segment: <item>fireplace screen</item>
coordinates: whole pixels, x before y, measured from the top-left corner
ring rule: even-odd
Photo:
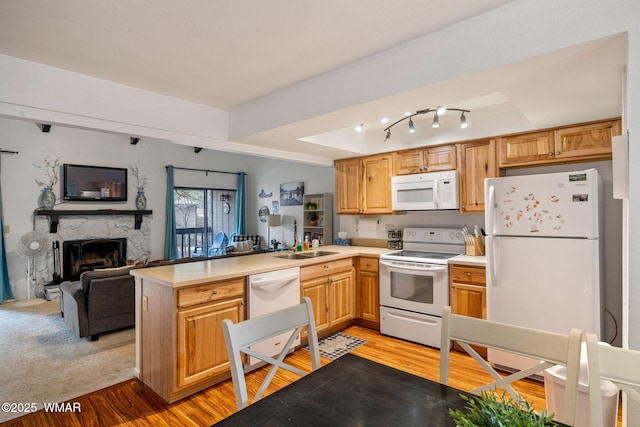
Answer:
[[[98,239],[65,241],[63,244],[63,278],[66,280],[78,280],[81,274],[86,271],[103,268],[108,268],[124,266],[126,262],[126,238],[116,238],[112,239]]]

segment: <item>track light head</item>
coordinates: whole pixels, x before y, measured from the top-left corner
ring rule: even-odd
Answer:
[[[409,133],[414,133],[415,131],[414,124],[411,118],[409,120]]]
[[[194,147],[194,152],[196,153],[200,153],[198,152],[202,151],[203,148],[201,147]]]
[[[140,140],[140,138],[136,137],[130,137],[130,144],[133,145],[137,145]]]
[[[389,130],[388,128],[386,134],[385,138],[385,142],[389,141],[391,136],[390,128]]]
[[[436,113],[434,116],[434,118],[431,126],[433,127],[431,128],[438,128],[440,127],[439,120],[439,116],[437,112]]]
[[[37,123],[38,128],[40,129],[42,133],[49,133],[51,128],[51,124]]]
[[[463,129],[468,127],[468,124],[466,120],[465,113],[464,111],[463,111],[460,117],[460,127],[463,128]]]
[[[355,126],[355,131],[359,133],[363,131],[364,124],[361,123]]]
[[[442,106],[438,106],[436,109],[436,114],[438,115],[442,115],[447,111],[446,107]]]

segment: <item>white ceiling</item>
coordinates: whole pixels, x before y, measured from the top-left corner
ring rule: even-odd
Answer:
[[[0,53],[226,110],[234,110],[261,98],[468,19],[510,2],[506,0],[404,0],[397,2],[382,0],[267,0],[187,0],[88,1],[84,0],[0,0]],[[420,104],[426,99],[439,99],[441,103],[473,110],[468,119],[472,130],[462,134],[457,128],[458,115],[446,114],[437,133],[425,123],[416,123],[421,140],[407,139],[402,124],[393,130],[395,148],[467,139],[620,115],[621,95],[620,64],[626,64],[626,39],[615,37],[504,66],[500,69],[452,80],[294,123],[236,138],[235,142],[331,159],[389,150],[382,142],[384,134],[378,121],[382,114],[398,112],[390,121],[400,118],[400,112],[436,106]],[[364,122],[367,132],[357,135],[351,130],[358,120]]]

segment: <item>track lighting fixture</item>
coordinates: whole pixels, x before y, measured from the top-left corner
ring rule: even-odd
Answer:
[[[469,127],[464,113],[470,113],[470,110],[454,108],[447,109],[443,106],[439,106],[436,108],[429,108],[417,111],[414,113],[405,113],[405,117],[401,118],[384,129],[385,133],[385,142],[391,139],[391,128],[397,124],[409,118],[409,132],[414,134],[415,129],[412,117],[429,113],[435,113],[432,124],[433,128],[440,128],[439,117],[448,111],[456,111],[461,112],[460,121],[460,127],[463,128]]]
[[[436,111],[436,115],[435,113],[432,124],[432,128],[438,128],[440,127],[439,120],[439,115]]]
[[[355,126],[355,131],[359,133],[363,131],[364,124],[361,123]]]
[[[466,120],[465,113],[464,111],[463,111],[460,118],[460,123],[461,121],[460,127],[463,128],[467,128],[468,126],[468,124]]]

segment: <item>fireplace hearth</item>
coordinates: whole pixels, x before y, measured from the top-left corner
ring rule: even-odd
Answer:
[[[97,269],[118,267],[126,265],[126,254],[127,238],[109,238],[107,239],[98,239],[76,240],[67,241],[63,242],[63,280],[78,280],[83,272]]]

